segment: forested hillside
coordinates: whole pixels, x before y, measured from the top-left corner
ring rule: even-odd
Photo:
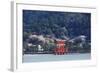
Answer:
[[[91,24],[90,26],[91,22],[91,14],[89,13],[83,13],[67,12],[58,12],[50,11],[52,12],[48,11],[39,11],[27,10],[23,10],[23,20],[24,32],[36,32],[38,34],[47,35],[51,35],[53,37],[57,38],[66,39],[66,37],[73,38],[78,36],[83,35],[87,36],[87,40],[90,40],[90,38],[91,32],[90,34],[91,28],[90,30]]]
[[[42,46],[40,48],[42,48],[42,53],[53,53],[55,48],[56,46],[57,48],[56,42],[55,44],[55,40],[59,39],[61,40],[65,40],[65,49],[68,48],[69,52],[73,52],[75,53],[80,52],[84,53],[83,52],[87,53],[85,52],[91,52],[91,14],[89,13],[85,13],[69,12],[64,12],[48,11],[44,11],[28,10],[23,10],[23,47],[25,52],[23,53],[33,53],[35,54],[39,52],[39,48],[38,46]]]

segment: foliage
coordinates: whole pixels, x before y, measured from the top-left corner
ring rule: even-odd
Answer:
[[[91,45],[90,46],[91,40],[90,42],[91,38],[91,15],[90,13],[86,13],[70,12],[65,12],[49,11],[39,11],[33,10],[35,11],[31,10],[23,10],[23,48],[27,50],[25,51],[31,51],[29,52],[33,51],[34,53],[38,52],[38,47],[36,46],[40,45],[41,45],[45,53],[52,53],[52,52],[56,46],[57,45],[53,42],[55,38],[56,39],[59,39],[68,41],[64,44],[66,45],[64,46],[69,48],[69,52],[77,52],[81,53],[86,52],[92,52],[90,51]],[[86,36],[85,41],[81,40],[83,39],[78,37],[81,35],[82,35]],[[29,38],[30,35],[34,35],[35,33],[36,37]],[[27,46],[28,43],[30,43],[35,46]],[[69,42],[72,40],[74,42]],[[41,38],[39,37],[41,34]],[[42,41],[41,39],[42,37]],[[47,38],[49,39],[46,39]]]
[[[91,22],[91,18],[90,20],[91,14],[89,13],[84,13],[68,12],[64,12],[48,11],[39,11],[27,10],[23,10],[23,31],[28,32],[32,32],[30,33],[36,32],[37,34],[48,35],[52,35],[56,37],[57,38],[65,39],[65,37],[69,37],[72,38],[76,37],[80,35],[84,35],[87,36],[87,39],[90,40],[90,34],[91,36],[90,32],[91,28],[90,30],[91,24],[90,26]]]

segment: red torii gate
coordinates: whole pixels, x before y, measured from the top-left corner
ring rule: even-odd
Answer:
[[[57,40],[56,42],[56,46],[57,46],[54,50],[55,54],[60,55],[62,55],[68,52],[68,48],[65,48],[65,40]]]

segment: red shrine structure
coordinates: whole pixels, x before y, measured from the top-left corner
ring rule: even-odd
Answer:
[[[55,55],[62,55],[66,53],[68,53],[68,48],[66,47],[65,49],[65,40],[57,40],[56,42],[56,46],[58,46],[54,49]]]

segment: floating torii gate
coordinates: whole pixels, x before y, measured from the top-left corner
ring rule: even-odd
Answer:
[[[65,49],[65,40],[56,40],[56,46],[57,46],[54,50],[55,54],[60,55],[62,55],[68,52],[68,48],[66,47]]]

